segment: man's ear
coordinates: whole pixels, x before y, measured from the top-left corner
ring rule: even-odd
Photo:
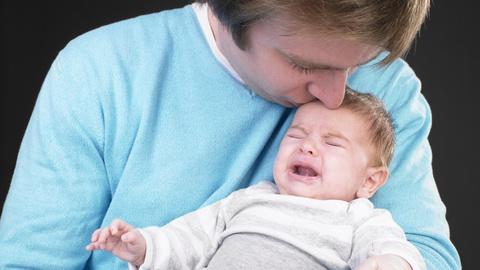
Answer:
[[[373,196],[378,189],[385,184],[389,174],[388,169],[384,166],[379,167],[371,167],[367,168],[366,178],[365,178],[363,183],[358,189],[356,194],[357,198],[365,198],[367,199]]]

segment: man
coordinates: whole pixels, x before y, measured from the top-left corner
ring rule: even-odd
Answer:
[[[181,9],[144,16],[97,29],[74,40],[59,54],[46,78],[22,144],[11,186],[0,222],[0,254],[10,254],[0,258],[0,268],[33,267],[46,269],[67,268],[116,269],[126,265],[101,253],[91,255],[82,248],[89,240],[89,232],[119,217],[136,226],[162,225],[176,217],[227,196],[231,191],[271,178],[271,168],[278,144],[291,119],[291,110],[279,105],[292,107],[317,98],[331,109],[341,104],[346,83],[358,91],[369,91],[383,99],[397,126],[398,148],[390,168],[392,173],[389,183],[372,199],[376,206],[388,209],[423,255],[429,269],[455,269],[460,267],[457,253],[449,240],[444,207],[438,195],[431,171],[431,154],[427,139],[431,122],[429,107],[420,93],[420,83],[406,63],[395,59],[407,50],[425,17],[429,4],[426,0],[394,1],[284,1],[278,0],[234,1],[211,0],[207,5],[196,4]]]

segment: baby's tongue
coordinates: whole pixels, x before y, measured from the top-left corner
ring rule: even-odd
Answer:
[[[308,167],[298,167],[298,174],[304,176],[316,176],[317,174],[314,170]]]

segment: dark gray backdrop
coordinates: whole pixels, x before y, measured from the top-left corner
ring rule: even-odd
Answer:
[[[432,7],[431,14],[407,60],[411,64],[423,83],[423,92],[430,104],[433,112],[433,127],[430,138],[434,156],[433,165],[434,173],[440,193],[448,209],[447,215],[451,228],[451,237],[460,253],[464,269],[476,269],[473,264],[474,240],[478,239],[479,222],[474,220],[480,204],[476,196],[479,190],[479,172],[473,168],[479,161],[478,155],[480,134],[479,129],[479,105],[476,101],[478,87],[473,85],[473,76],[478,74],[479,46],[474,44],[473,37],[479,33],[473,22],[473,7],[454,1],[436,1]],[[123,19],[168,8],[181,6],[189,2],[185,0],[133,0],[115,1],[111,0],[95,1],[91,0],[71,1],[50,0],[38,2],[16,1],[1,1],[1,89],[0,93],[1,107],[1,161],[0,202],[2,207],[7,192],[20,142],[32,110],[40,86],[53,59],[69,40],[82,33],[102,25]]]

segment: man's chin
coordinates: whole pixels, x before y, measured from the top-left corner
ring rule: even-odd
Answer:
[[[270,97],[261,96],[265,99],[269,100],[269,101],[280,105],[289,108],[293,108],[297,107],[302,104],[296,103],[287,99],[282,98]]]
[[[265,99],[269,101],[280,105],[289,108],[295,108],[300,106],[304,104],[314,100],[314,98],[304,101],[295,101],[285,97],[280,97],[268,96],[264,94],[257,92],[256,92],[258,95]]]
[[[288,108],[295,108],[300,106],[308,102],[302,103],[295,102],[288,100],[270,100],[273,102]]]
[[[285,105],[283,105],[283,106],[291,108],[295,108],[305,104],[313,101],[317,99],[313,98],[308,100],[302,101],[298,101],[286,100],[284,101]]]

